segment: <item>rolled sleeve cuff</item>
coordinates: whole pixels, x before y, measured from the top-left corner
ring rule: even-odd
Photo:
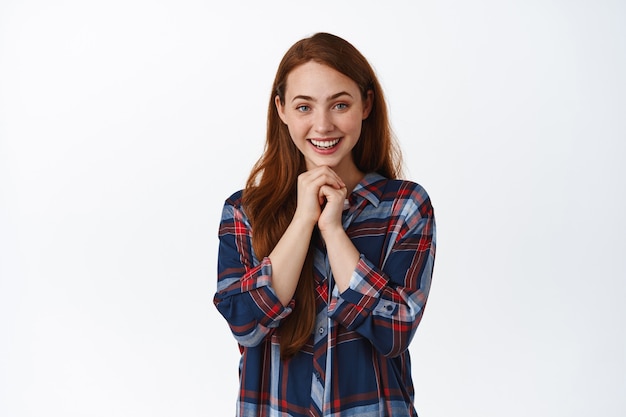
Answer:
[[[350,329],[357,327],[376,307],[380,299],[381,294],[388,281],[384,276],[377,271],[371,262],[362,255],[359,260],[350,280],[348,288],[340,294],[336,285],[333,290],[330,301],[328,311],[329,316]],[[387,306],[384,311],[388,311]]]
[[[265,257],[260,264],[250,270],[241,280],[241,292],[250,295],[244,298],[248,308],[252,311],[258,323],[269,328],[277,327],[282,319],[287,316],[292,312],[295,301],[292,299],[288,306],[283,306],[271,285],[272,267],[270,259]]]

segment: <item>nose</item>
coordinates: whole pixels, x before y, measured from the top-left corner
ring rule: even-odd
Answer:
[[[315,130],[320,133],[326,133],[331,131],[335,128],[331,116],[328,111],[319,111],[316,115],[314,123],[315,123]]]

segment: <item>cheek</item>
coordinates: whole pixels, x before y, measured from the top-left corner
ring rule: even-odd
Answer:
[[[288,124],[287,127],[290,137],[291,135],[292,140],[295,138],[297,138],[297,130],[293,124]]]
[[[288,125],[287,127],[291,140],[295,145],[296,147],[300,149],[302,147],[302,143],[304,139],[304,133],[300,130],[299,130],[297,126],[292,125]]]
[[[343,128],[347,131],[356,132],[360,132],[360,131],[362,127],[362,121],[361,117],[357,114],[356,114],[351,117],[345,121]]]
[[[307,134],[308,130],[306,126],[301,123],[293,122],[288,125],[288,129],[292,139],[300,139]]]

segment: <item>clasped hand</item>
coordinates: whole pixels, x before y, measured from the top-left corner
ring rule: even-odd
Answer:
[[[339,176],[328,166],[320,166],[299,175],[297,186],[297,208],[294,217],[302,218],[314,225],[316,223],[322,233],[338,228],[343,229],[341,218],[344,203],[347,193],[347,189],[345,184]]]

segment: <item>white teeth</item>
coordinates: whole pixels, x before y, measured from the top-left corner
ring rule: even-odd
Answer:
[[[311,143],[315,146],[322,149],[328,149],[334,147],[339,141],[339,139],[335,139],[330,141],[320,141],[311,139]]]

